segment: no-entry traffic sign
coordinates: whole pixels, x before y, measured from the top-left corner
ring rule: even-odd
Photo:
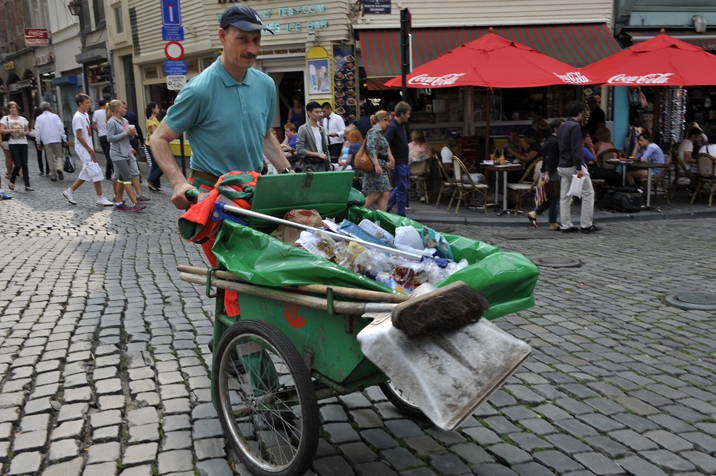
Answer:
[[[169,60],[177,61],[182,59],[184,55],[184,49],[180,42],[175,41],[171,41],[166,44],[164,49],[165,55]]]

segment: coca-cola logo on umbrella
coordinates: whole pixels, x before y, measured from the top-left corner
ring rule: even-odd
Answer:
[[[669,77],[675,73],[653,73],[640,76],[629,76],[625,74],[619,74],[611,77],[608,81],[609,84],[617,83],[626,84],[664,84],[668,83]]]
[[[408,80],[408,84],[413,85],[419,85],[428,87],[441,86],[445,86],[453,84],[461,77],[467,73],[451,73],[441,76],[430,76],[426,74],[420,74]]]
[[[589,82],[588,78],[579,72],[569,72],[565,74],[554,73],[556,76],[566,83],[573,84],[584,84]]]

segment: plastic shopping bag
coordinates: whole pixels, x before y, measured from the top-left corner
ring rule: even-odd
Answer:
[[[577,197],[581,198],[582,194],[582,190],[584,181],[584,177],[579,178],[576,174],[573,173],[569,191],[568,192],[568,196]]]

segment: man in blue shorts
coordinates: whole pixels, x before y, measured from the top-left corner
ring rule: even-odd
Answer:
[[[222,13],[218,35],[224,51],[217,61],[192,80],[182,89],[162,122],[150,138],[151,150],[157,162],[174,187],[172,202],[179,209],[186,209],[190,203],[185,194],[193,185],[210,187],[225,173],[236,170],[260,172],[264,167],[264,154],[278,172],[291,173],[290,164],[285,157],[278,141],[271,131],[276,103],[276,85],[269,76],[252,68],[257,56],[261,40],[261,31],[267,29],[255,10],[243,4],[233,4]],[[177,165],[169,144],[180,136],[184,131],[192,147],[189,184]]]

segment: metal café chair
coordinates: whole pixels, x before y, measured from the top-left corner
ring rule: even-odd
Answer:
[[[716,186],[716,158],[707,153],[699,153],[695,156],[697,168],[697,185],[696,192],[692,195],[691,203],[693,204],[697,194],[701,197],[704,185],[709,187],[709,197],[708,206],[711,207],[714,193]]]
[[[487,214],[487,208],[486,206],[488,186],[484,183],[476,184],[465,165],[457,156],[453,156],[453,165],[457,176],[462,179],[455,178],[454,182],[456,187],[448,207],[448,211],[457,194],[457,199],[455,215],[458,214],[461,200],[465,200],[465,205],[467,208],[467,199],[482,196],[482,201],[485,214]]]
[[[534,169],[541,169],[542,160],[534,160],[527,168],[518,183],[508,183],[506,187],[514,192],[515,196],[515,216],[517,216],[521,208],[524,197],[531,193],[534,194],[540,177],[540,173],[534,173]]]
[[[451,174],[447,172],[439,156],[435,158],[435,163],[437,163],[440,172],[441,182],[441,186],[437,196],[436,204],[436,208],[438,207],[443,193],[448,191],[452,189],[453,197],[456,192],[457,188]],[[452,203],[452,196],[451,201]],[[449,205],[448,208],[449,211]]]

